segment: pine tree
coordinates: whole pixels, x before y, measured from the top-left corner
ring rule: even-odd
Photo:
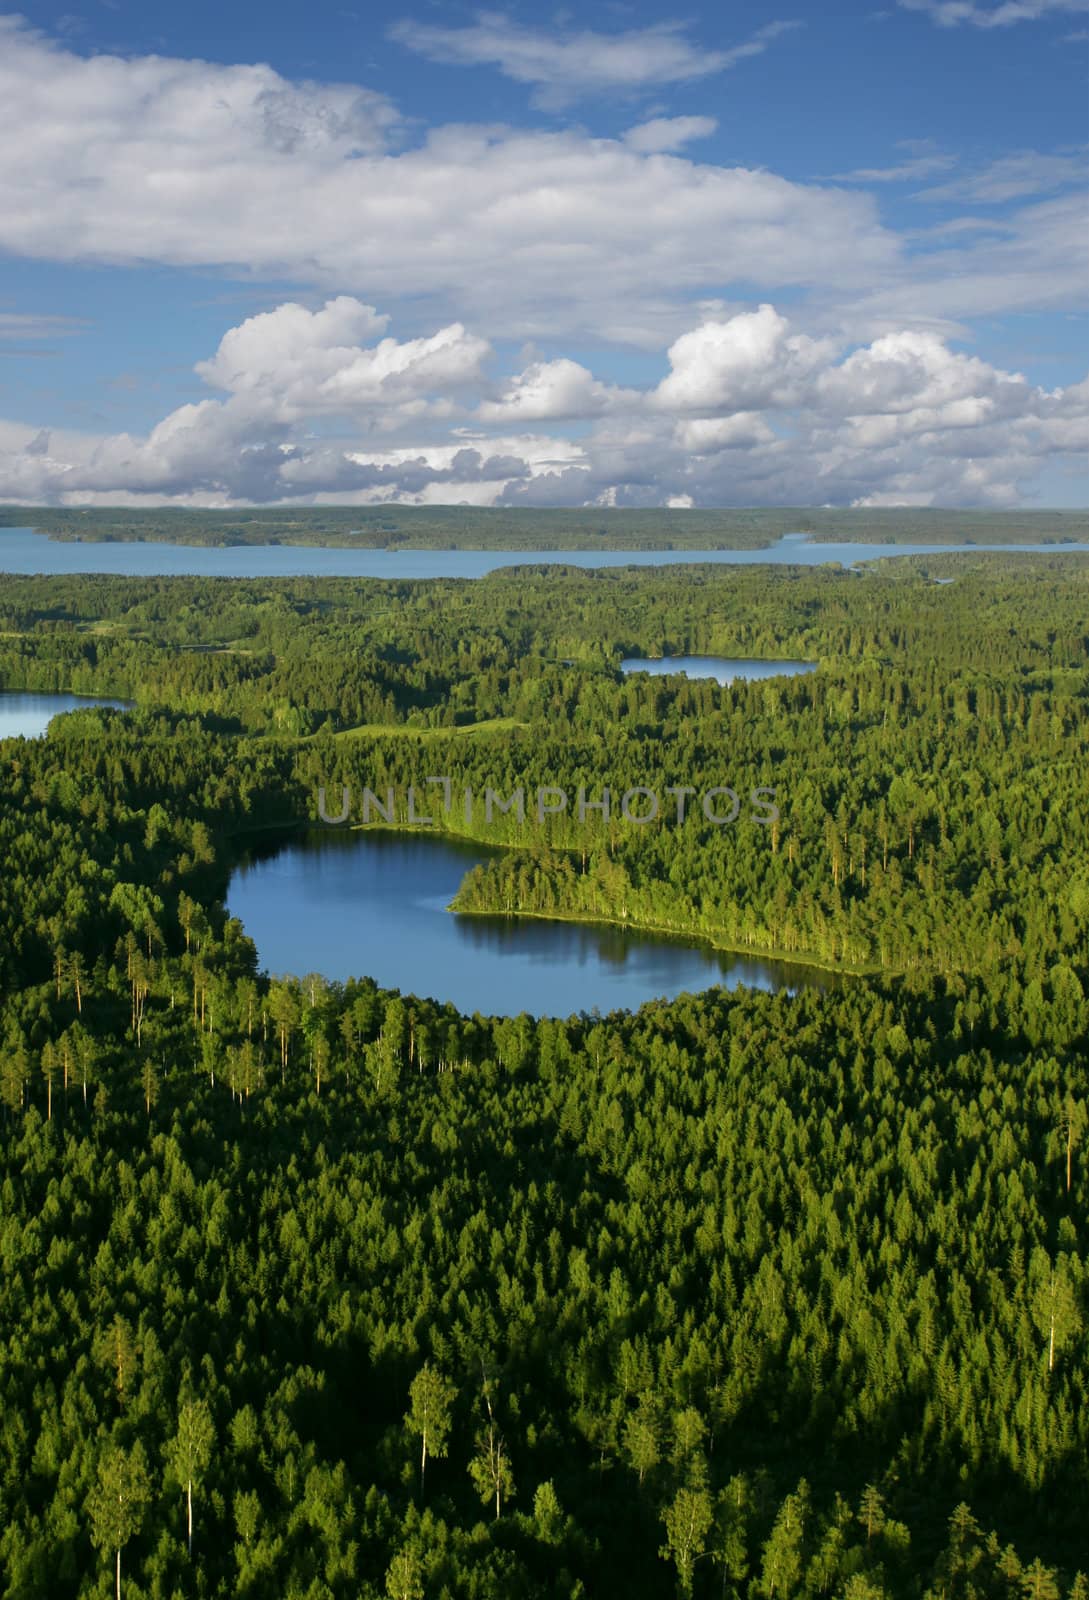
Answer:
[[[545,1544],[559,1544],[563,1527],[563,1512],[552,1480],[546,1480],[539,1485],[534,1496],[533,1516],[538,1536]]]
[[[1077,1300],[1071,1280],[1066,1257],[1061,1255],[1055,1264],[1051,1264],[1043,1251],[1034,1252],[1033,1268],[1038,1282],[1032,1305],[1033,1315],[1038,1328],[1047,1340],[1047,1370],[1049,1374],[1053,1372],[1057,1355],[1069,1339],[1078,1332],[1081,1320]]]
[[[159,1078],[153,1061],[150,1056],[146,1056],[143,1061],[141,1073],[141,1083],[145,1104],[146,1113],[150,1117],[152,1108],[158,1100],[159,1090]]]
[[[885,1522],[884,1498],[874,1485],[868,1485],[863,1492],[859,1506],[858,1519],[866,1531],[867,1543],[871,1540],[874,1534],[880,1531]]]
[[[47,1121],[51,1121],[53,1090],[57,1067],[57,1057],[56,1050],[52,1042],[47,1040],[42,1048],[40,1060],[41,1073],[46,1086],[47,1104]]]
[[[640,1485],[644,1482],[646,1474],[657,1466],[660,1460],[660,1453],[656,1420],[651,1407],[642,1405],[627,1420],[624,1427],[623,1442],[632,1468],[637,1472]]]
[[[111,1374],[119,1406],[125,1404],[126,1392],[130,1388],[136,1360],[136,1349],[131,1329],[126,1319],[119,1314],[115,1314],[108,1326],[99,1333],[96,1342],[96,1353],[99,1361]]]
[[[1046,1566],[1037,1558],[1023,1572],[1021,1580],[1021,1591],[1026,1600],[1060,1600],[1060,1591],[1055,1572]]]
[[[795,1492],[784,1501],[774,1524],[771,1535],[764,1546],[760,1585],[762,1593],[772,1600],[777,1596],[784,1600],[793,1595],[799,1582],[802,1568],[802,1547],[809,1502],[808,1484],[803,1479]]]
[[[424,1592],[420,1563],[416,1555],[407,1548],[394,1555],[386,1574],[386,1590],[389,1600],[423,1600]]]
[[[22,1110],[25,1086],[29,1076],[29,1057],[21,1036],[7,1041],[0,1052],[0,1098],[12,1114]]]

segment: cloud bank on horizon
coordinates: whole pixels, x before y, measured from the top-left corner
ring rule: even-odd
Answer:
[[[788,504],[813,499],[861,504],[1017,504],[1017,481],[1047,457],[1083,449],[1089,436],[1089,381],[1049,393],[980,359],[956,352],[933,331],[894,331],[847,352],[835,339],[798,332],[770,303],[725,319],[709,319],[679,336],[665,353],[668,369],[653,387],[611,386],[569,357],[535,362],[499,383],[489,381],[489,343],[454,322],[419,340],[371,339],[388,320],[354,297],[340,295],[315,312],[291,301],[231,328],[197,371],[222,396],[179,407],[142,438],[125,434],[97,437],[0,423],[0,468],[5,496],[30,502],[131,503],[133,497],[189,504],[324,498],[359,504],[407,496],[421,503],[620,505],[762,503],[772,490]],[[346,438],[316,432],[330,418],[348,428]],[[577,438],[556,437],[548,430],[585,423]]]
[[[990,318],[1002,352],[1008,317],[1047,318],[1049,331],[1083,306],[1086,283],[1084,149],[978,151],[966,159],[924,138],[891,141],[889,162],[857,161],[832,180],[721,159],[722,115],[670,102],[671,92],[768,62],[802,36],[787,15],[719,48],[702,49],[680,23],[653,21],[621,32],[533,27],[484,11],[463,27],[394,19],[385,31],[395,49],[443,68],[472,69],[521,85],[540,114],[522,122],[445,119],[422,126],[382,87],[286,76],[272,66],[123,52],[77,53],[15,18],[0,18],[0,246],[10,263],[49,266],[70,297],[46,309],[3,294],[0,346],[28,357],[35,341],[63,340],[59,359],[75,362],[88,327],[80,303],[81,274],[125,274],[155,290],[155,273],[232,280],[266,307],[221,328],[217,349],[188,338],[189,397],[136,427],[81,426],[43,412],[35,387],[6,384],[0,426],[0,500],[29,503],[218,505],[288,501],[654,506],[781,503],[1016,505],[1083,466],[1089,446],[1089,379],[1043,382],[979,349]],[[936,39],[961,27],[996,34],[1085,10],[1076,0],[899,0]],[[616,101],[608,132],[572,120],[586,96]],[[882,197],[904,185],[915,226],[887,218]]]

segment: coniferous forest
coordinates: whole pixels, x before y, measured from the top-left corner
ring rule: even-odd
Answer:
[[[1072,553],[885,559],[855,574],[838,568],[510,569],[473,581],[13,578],[0,585],[0,689],[106,694],[134,704],[59,716],[43,738],[0,741],[0,1246],[0,1590],[7,1597],[301,1600],[670,1600],[1088,1600],[1089,1576],[1089,563]],[[270,976],[225,901],[230,874],[256,837],[285,838],[318,822],[317,792],[404,790],[439,772],[460,789],[773,787],[776,822],[626,824],[619,818],[439,812],[434,824],[503,846],[461,885],[458,907],[698,934],[726,949],[779,955],[836,976],[826,989],[709,991],[623,1014],[496,1018],[308,970]],[[620,672],[621,659],[686,653],[816,661],[814,673],[731,684]]]
[[[928,544],[1082,543],[1086,534],[1082,513],[1063,509],[1003,511],[947,510],[866,507],[627,509],[617,520],[597,508],[434,506],[388,503],[377,506],[305,506],[216,509],[165,507],[116,508],[0,506],[0,528],[27,526],[61,541],[104,542],[160,541],[196,545],[284,544],[376,548],[460,548],[537,550],[604,548],[666,550],[678,549],[761,548],[788,534],[801,532],[818,541],[860,540],[893,544],[918,540]]]

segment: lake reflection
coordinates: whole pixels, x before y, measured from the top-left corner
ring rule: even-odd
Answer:
[[[826,987],[835,980],[813,968],[735,956],[700,944],[622,929],[543,920],[452,914],[445,910],[469,868],[491,855],[487,847],[439,836],[344,829],[311,832],[257,845],[231,878],[227,906],[256,944],[261,965],[274,974],[319,972],[331,979],[371,976],[379,985],[451,1003],[467,1014],[565,1016],[582,1011],[636,1008],[651,999],[698,991],[716,984],[790,990],[802,986]]]
[[[626,658],[621,663],[621,670],[626,674],[645,672],[651,675],[664,675],[682,673],[692,679],[713,679],[722,685],[737,680],[761,680],[774,677],[808,674],[816,670],[817,663],[798,660],[779,660],[759,658],[723,658],[711,656],[668,656],[653,658]]]
[[[49,722],[55,715],[79,709],[107,706],[123,709],[129,708],[130,702],[106,698],[60,693],[32,693],[20,692],[0,692],[0,738],[22,737],[37,738],[45,733]]]

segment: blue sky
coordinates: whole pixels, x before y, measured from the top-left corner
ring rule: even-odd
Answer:
[[[30,5],[0,22],[0,498],[82,504],[415,500],[437,503],[1084,505],[1089,500],[1086,163],[1089,0],[892,0],[884,7],[744,4],[671,14],[647,5],[483,9],[432,2],[417,7],[94,3]]]

